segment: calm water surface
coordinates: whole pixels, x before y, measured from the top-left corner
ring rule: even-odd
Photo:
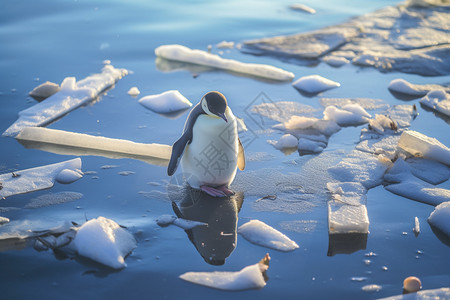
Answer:
[[[0,203],[0,207],[18,207],[1,214],[15,222],[27,221],[32,229],[47,229],[68,220],[79,222],[102,215],[128,227],[138,240],[138,248],[126,259],[128,267],[117,273],[88,261],[59,258],[50,251],[38,252],[31,247],[20,250],[8,250],[0,253],[0,288],[3,299],[166,299],[249,298],[272,299],[279,297],[310,299],[372,299],[401,293],[402,280],[411,274],[421,277],[424,288],[437,288],[450,285],[450,249],[434,235],[426,221],[433,207],[394,195],[379,187],[369,191],[367,205],[371,225],[365,249],[353,253],[328,256],[329,246],[325,192],[294,213],[255,209],[254,203],[259,197],[245,191],[238,221],[239,225],[256,218],[284,232],[301,246],[287,254],[252,245],[238,235],[236,247],[223,266],[208,265],[183,231],[177,227],[159,228],[154,219],[163,214],[174,214],[167,196],[167,177],[165,167],[153,165],[138,160],[83,156],[83,171],[97,171],[70,185],[57,184],[52,189],[8,198]],[[80,79],[100,71],[103,60],[110,59],[112,64],[132,71],[96,102],[77,109],[47,127],[142,142],[172,144],[180,134],[187,114],[171,119],[148,111],[126,93],[130,87],[137,86],[143,96],[176,88],[195,104],[206,91],[219,90],[225,94],[235,114],[247,121],[249,109],[263,91],[272,101],[296,101],[321,109],[317,97],[305,98],[287,83],[275,83],[218,71],[199,72],[197,79],[187,70],[165,72],[155,64],[154,48],[163,44],[176,43],[203,50],[224,40],[238,43],[248,39],[302,32],[338,23],[399,1],[310,1],[305,3],[317,9],[317,15],[311,15],[288,10],[289,1],[232,1],[228,2],[186,1],[159,2],[149,1],[7,1],[0,2],[0,132],[4,131],[17,117],[18,112],[36,103],[26,95],[36,86],[46,80],[59,83],[68,75]],[[405,104],[388,93],[387,86],[392,79],[400,77],[415,83],[441,83],[450,81],[450,77],[432,78],[401,74],[382,74],[377,71],[349,66],[337,69],[321,64],[312,68],[287,64],[270,57],[256,57],[225,49],[222,56],[250,62],[271,64],[296,73],[296,78],[306,75],[318,74],[340,82],[342,87],[323,93],[327,97],[364,97],[382,99],[389,104]],[[214,290],[184,282],[177,277],[188,271],[236,271],[261,259],[267,251],[272,257],[267,286],[260,290],[232,293]],[[245,173],[270,168],[286,174],[299,172],[301,166],[313,161],[314,156],[284,155],[265,141],[279,138],[279,132],[264,133],[258,128],[249,128],[257,134],[245,149],[249,159]],[[74,157],[25,148],[14,139],[0,138],[0,173],[63,161]],[[330,139],[329,147],[318,157],[319,169],[339,159],[358,142],[361,127],[344,129]],[[450,145],[447,122],[419,108],[419,116],[410,127]],[[29,201],[38,196],[63,191],[83,192],[84,197],[74,202],[35,209],[23,208]],[[237,212],[236,206],[217,206],[229,217],[232,226]],[[377,293],[362,292],[361,287],[367,284],[379,284],[383,289]],[[422,232],[416,238],[412,232],[415,215],[420,219]],[[244,173],[236,179],[240,186],[249,186]],[[352,281],[351,277],[367,277],[363,282]],[[129,176],[119,175],[120,171],[133,171]],[[268,159],[258,160],[262,152]],[[106,165],[116,166],[108,169],[100,168]],[[448,181],[441,187],[450,188]],[[372,251],[378,256],[367,257]]]

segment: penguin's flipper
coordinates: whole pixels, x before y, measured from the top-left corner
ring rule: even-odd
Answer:
[[[171,157],[168,166],[167,173],[170,177],[174,174],[177,168],[182,155],[186,146],[189,141],[188,135],[184,134],[173,144],[172,149]]]
[[[238,139],[239,148],[238,151],[238,167],[241,171],[245,169],[245,156],[244,149],[241,142],[239,138]]]

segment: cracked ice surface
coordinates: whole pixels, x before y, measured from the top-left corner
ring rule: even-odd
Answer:
[[[107,65],[102,68],[102,73],[91,75],[77,82],[74,77],[66,77],[62,83],[60,91],[54,94],[45,100],[27,109],[20,111],[18,120],[9,127],[3,134],[3,136],[16,136],[24,127],[44,126],[56,119],[86,103],[92,100],[102,92],[124,76],[128,74],[128,71],[124,69],[116,69],[111,65]]]
[[[423,7],[398,5],[384,8],[379,10],[353,19],[342,24],[310,32],[249,41],[245,42],[242,51],[258,54],[274,55],[279,58],[295,58],[301,60],[324,59],[329,55],[335,58],[344,58],[350,60],[356,65],[376,68],[381,71],[395,71],[418,74],[428,76],[450,75],[450,6],[433,6]]]
[[[25,193],[50,188],[53,186],[59,173],[64,170],[68,169],[76,171],[77,170],[81,170],[81,159],[78,158],[58,163],[14,172],[15,176],[11,173],[8,173],[0,175],[0,182],[2,182],[3,187],[0,191],[0,197],[7,197],[12,195]]]

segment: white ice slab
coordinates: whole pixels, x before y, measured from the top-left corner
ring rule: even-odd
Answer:
[[[9,219],[5,217],[1,217],[0,215],[0,226],[6,224],[10,222],[10,219]]]
[[[450,116],[450,95],[444,91],[442,90],[432,90],[423,97],[420,101],[420,103],[438,112],[447,115],[445,116]]]
[[[139,103],[148,109],[158,113],[166,114],[183,110],[190,108],[193,104],[187,99],[177,90],[170,90],[159,94],[146,96],[139,99]]]
[[[282,136],[274,145],[275,148],[281,150],[289,148],[296,148],[298,145],[298,139],[294,136],[290,134],[286,134]]]
[[[436,139],[427,136],[419,132],[410,130],[403,132],[400,138],[398,145],[399,148],[417,157],[423,157],[429,159],[435,160],[450,166],[450,149],[441,143]]]
[[[50,188],[54,185],[56,178],[61,171],[66,169],[75,170],[81,170],[81,159],[78,158],[58,163],[14,172],[15,176],[11,173],[8,173],[0,175],[0,182],[2,182],[3,187],[0,191],[0,198],[18,194],[26,193],[39,190]]]
[[[268,268],[268,265],[261,263],[248,266],[237,272],[188,272],[180,275],[180,278],[186,281],[216,289],[232,291],[236,291],[252,289],[258,289],[263,288],[266,284],[263,274]]]
[[[440,188],[421,180],[413,175],[409,166],[402,158],[398,158],[392,167],[388,170],[384,176],[385,181],[389,182],[394,184],[386,185],[385,188],[389,191],[404,197],[435,206],[450,199],[450,190]]]
[[[84,79],[77,82],[74,77],[69,77],[65,78],[61,85],[61,90],[45,100],[29,108],[19,112],[19,119],[8,128],[3,134],[3,136],[16,136],[24,127],[44,126],[67,113],[92,100],[107,88],[111,86],[129,72],[124,69],[116,69],[111,65],[107,65],[102,68],[102,73],[96,74],[89,76]]]
[[[46,81],[47,82],[43,83],[32,90],[29,94],[30,96],[39,101],[43,100],[47,98],[60,91],[60,87],[59,85],[52,82]]]
[[[285,235],[261,221],[257,220],[252,220],[238,227],[238,233],[246,239],[252,243],[261,246],[285,252],[296,250],[299,246]]]
[[[125,258],[131,251],[137,247],[136,241],[132,234],[122,228],[114,221],[100,216],[96,219],[92,219],[83,224],[78,230],[75,238],[69,246],[73,248],[80,255],[88,258],[115,269],[120,269],[126,267]]]
[[[135,97],[136,96],[140,94],[140,90],[136,87],[131,87],[127,93],[131,96]]]
[[[368,121],[372,116],[366,112],[362,107],[357,104],[347,104],[340,109],[334,106],[330,106],[326,107],[323,113],[324,117],[324,120],[332,120],[336,122],[340,126],[355,126],[370,122]]]
[[[316,10],[306,5],[297,3],[289,6],[290,9],[304,12],[312,14],[315,14],[316,12]]]
[[[340,57],[331,55],[330,56],[326,56],[322,58],[322,61],[333,67],[340,67],[342,66],[350,63],[350,61],[344,57]]]
[[[395,79],[391,81],[388,87],[388,89],[394,92],[414,96],[420,97],[424,96],[429,92],[432,90],[439,89],[443,89],[443,87],[439,85],[431,84],[422,84],[424,85],[417,84],[413,84],[403,79],[399,78],[400,79]]]
[[[437,206],[436,206],[435,210],[431,213],[428,219],[428,222],[435,227],[445,234],[450,238],[450,199],[449,197],[448,201],[442,203]]]
[[[314,94],[338,87],[340,86],[340,83],[331,80],[323,77],[319,75],[311,75],[307,76],[303,76],[291,84],[297,89],[304,92]]]
[[[152,143],[153,144],[136,143],[128,140],[107,138],[103,137],[52,129],[37,127],[29,127],[23,129],[17,137],[18,140],[62,145],[66,146],[105,151],[114,153],[129,154],[134,156],[138,156],[158,158],[167,160],[170,159],[171,151],[171,146],[168,145]]]
[[[387,297],[378,299],[379,300],[421,300],[442,299],[450,299],[450,288],[446,287],[442,287],[444,288],[425,290],[419,291],[416,293],[405,294]]]
[[[327,187],[332,196],[332,199],[328,201],[328,220],[329,234],[342,234],[355,233],[368,234],[369,221],[366,204],[367,196],[366,198],[367,189],[361,184],[357,182],[340,182],[338,183],[328,183]]]
[[[194,50],[181,45],[164,45],[155,49],[155,54],[159,57],[167,59],[195,64],[203,65],[216,68],[223,69],[239,73],[248,74],[254,76],[283,81],[290,81],[296,76],[292,73],[269,65],[245,63],[230,59],[224,59],[217,55],[200,50]]]

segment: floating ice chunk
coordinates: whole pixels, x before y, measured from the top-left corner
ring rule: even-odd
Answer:
[[[450,149],[435,139],[418,132],[409,130],[402,133],[398,145],[399,148],[417,157],[421,157],[438,161],[447,165],[450,166]]]
[[[234,291],[263,288],[266,284],[264,277],[264,275],[268,268],[270,258],[267,253],[265,258],[260,262],[256,264],[248,266],[237,272],[188,272],[180,275],[180,278],[189,282],[217,289]]]
[[[360,288],[365,292],[379,292],[382,288],[382,286],[375,284],[369,284],[371,285],[366,285]]]
[[[418,218],[417,215],[414,219],[414,226],[413,231],[415,234],[419,234],[420,232],[420,223]]]
[[[19,119],[8,128],[3,134],[5,136],[16,136],[23,128],[33,126],[44,126],[67,113],[90,101],[96,97],[107,88],[111,86],[129,72],[124,69],[116,69],[111,65],[107,65],[102,68],[102,73],[91,75],[82,80],[76,82],[74,77],[68,77],[64,79],[61,85],[61,90],[57,93],[43,101],[31,107],[19,112]]]
[[[325,143],[321,141],[316,141],[305,138],[300,137],[298,141],[298,149],[300,152],[304,152],[309,153],[307,152],[315,153],[321,153],[326,146],[326,143]]]
[[[447,201],[440,204],[436,206],[435,210],[431,213],[428,219],[428,223],[438,229],[443,233],[450,237],[450,202],[448,197]]]
[[[416,293],[412,293],[399,295],[383,298],[377,299],[380,300],[419,300],[440,299],[446,299],[450,298],[450,288],[446,287],[443,288],[426,290],[419,291]]]
[[[384,174],[389,166],[389,162],[380,159],[375,155],[357,150],[353,150],[336,165],[328,169],[332,176],[339,181],[344,182],[359,182],[368,189],[376,186],[382,183]]]
[[[151,95],[143,97],[138,102],[145,107],[157,113],[166,114],[187,109],[192,106],[192,103],[187,99],[177,90],[171,90],[155,95]]]
[[[52,193],[41,195],[35,198],[31,199],[29,203],[25,205],[25,208],[38,208],[47,206],[56,205],[77,200],[83,197],[83,194],[75,192],[59,192],[52,194]]]
[[[405,80],[400,78],[401,79],[395,79],[391,81],[388,87],[389,90],[395,92],[412,96],[422,97],[432,90],[440,89],[444,88],[442,86],[431,84],[426,84],[422,85],[416,84],[412,84]]]
[[[155,54],[159,57],[171,60],[179,61],[207,66],[231,71],[275,80],[286,81],[290,81],[296,76],[292,73],[269,65],[244,63],[234,60],[222,58],[216,55],[200,50],[195,50],[179,45],[164,45],[155,49]]]
[[[395,184],[386,185],[385,188],[391,192],[414,200],[435,206],[450,199],[450,190],[436,187],[419,179],[412,174],[408,165],[402,158],[398,158],[392,167],[388,170],[384,176],[385,181],[390,182]]]
[[[258,220],[252,220],[238,227],[238,233],[242,235],[246,239],[252,243],[258,245],[276,250],[283,251],[293,251],[299,247],[296,243],[283,234],[277,230],[262,222]]]
[[[119,226],[117,223],[112,220],[100,216],[96,219],[92,219],[83,224],[78,230],[76,235],[70,246],[73,247],[77,254],[88,258],[115,269],[120,269],[126,267],[125,258],[137,246],[135,238],[127,231]]]
[[[36,127],[27,127],[29,128],[24,128],[16,138],[21,141],[36,142],[51,144],[63,145],[66,147],[74,147],[94,150],[140,157],[153,157],[167,160],[170,159],[171,151],[171,146],[167,145],[153,143],[151,144],[136,143],[131,141],[120,139],[115,139],[98,136],[93,136],[89,135],[52,129]]]
[[[82,174],[81,170],[63,169],[55,178],[57,182],[64,184],[68,184],[73,182],[83,177],[83,172]]]
[[[450,116],[450,95],[445,92],[446,91],[440,90],[434,90],[426,94],[420,101],[421,104],[447,116]]]
[[[303,4],[293,4],[289,6],[291,8],[289,9],[300,11],[306,12],[311,14],[315,14],[316,12],[316,10]]]
[[[317,135],[321,134],[326,136],[330,136],[340,130],[340,126],[336,124],[333,120],[323,120],[315,118],[298,116],[292,116],[288,121],[283,124],[285,129],[292,134],[296,135],[299,134],[310,134]]]
[[[218,48],[233,48],[234,46],[234,42],[232,41],[223,41],[219,43],[215,46]]]
[[[69,160],[59,163],[28,169],[0,175],[0,182],[2,182],[3,187],[0,191],[0,198],[44,189],[52,187],[59,173],[64,169],[79,170],[81,169],[81,158],[74,158],[76,159]]]
[[[162,227],[165,227],[172,224],[177,226],[183,229],[188,230],[194,228],[198,226],[205,226],[209,225],[206,223],[185,219],[175,217],[177,216],[167,215],[162,215],[156,220],[157,224]]]
[[[11,221],[7,218],[5,217],[1,217],[0,215],[0,226],[6,224],[10,222]]]
[[[298,139],[294,136],[290,134],[284,134],[274,145],[274,147],[280,150],[282,150],[288,148],[297,148],[298,143]]]
[[[337,82],[330,80],[319,75],[310,75],[306,76],[300,78],[291,84],[295,87],[295,88],[299,90],[307,93],[314,94],[338,87],[341,85]]]
[[[60,91],[60,87],[59,85],[52,82],[46,81],[47,82],[43,83],[32,90],[29,94],[30,96],[39,101],[41,101],[47,98]]]
[[[350,61],[344,57],[333,56],[331,55],[323,58],[322,57],[322,61],[333,67],[340,67],[342,66],[350,63]]]
[[[368,233],[369,221],[366,204],[366,198],[367,189],[361,184],[357,182],[342,182],[338,183],[328,183],[327,186],[332,195],[332,199],[328,201],[328,218],[329,234],[342,234],[355,233],[366,234]]]
[[[356,104],[347,104],[340,109],[334,106],[327,106],[323,113],[325,120],[332,120],[336,122],[340,126],[355,126],[363,124],[369,122],[370,115],[360,106]]]
[[[408,164],[413,175],[431,184],[436,185],[442,183],[450,178],[450,168],[447,166],[436,161],[420,158],[412,157],[405,160]]]
[[[140,94],[140,92],[138,88],[136,87],[131,87],[127,93],[131,96],[136,96]]]

